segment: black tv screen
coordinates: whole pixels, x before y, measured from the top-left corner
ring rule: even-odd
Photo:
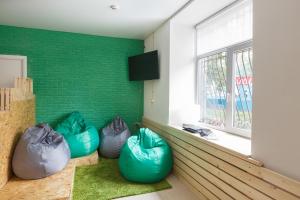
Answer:
[[[139,55],[133,56],[128,58],[129,70],[129,80],[132,81],[148,80],[159,79],[159,72],[158,55],[158,51],[152,51]]]

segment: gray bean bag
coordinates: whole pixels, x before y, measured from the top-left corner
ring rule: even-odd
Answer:
[[[62,136],[57,134],[52,128],[45,124],[41,124],[27,129],[18,142],[14,152],[12,163],[13,170],[16,176],[20,178],[27,179],[37,179],[46,177],[56,173],[62,170],[67,164],[70,158],[70,151],[68,145]]]
[[[112,123],[105,127],[102,131],[100,137],[101,137],[100,142],[101,140],[100,151],[101,155],[108,158],[115,158],[119,157],[121,148],[130,136],[131,134],[126,124],[120,117],[116,117],[112,122]]]

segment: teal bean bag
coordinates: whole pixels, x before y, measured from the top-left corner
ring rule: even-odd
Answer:
[[[147,128],[141,128],[137,135],[131,136],[124,145],[121,151],[119,162],[119,168],[121,173],[124,178],[130,181],[141,183],[153,183],[158,182],[165,178],[170,172],[172,168],[173,164],[173,160],[172,153],[171,149],[165,140],[164,140],[158,135],[149,129]]]
[[[63,135],[69,146],[71,153],[71,158],[73,158],[85,156],[90,154],[96,151],[99,145],[99,137],[97,129],[93,126],[87,122],[85,120],[79,112],[73,112],[61,123],[57,125],[56,130],[59,134]]]

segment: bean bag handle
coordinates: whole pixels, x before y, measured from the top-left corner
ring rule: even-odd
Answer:
[[[40,138],[36,141],[37,144],[41,143],[46,144],[53,144],[57,145],[61,143],[63,139],[63,137],[55,133],[55,131],[46,124],[42,123],[44,124],[38,124],[37,127],[41,128],[45,131],[41,132],[43,133]]]

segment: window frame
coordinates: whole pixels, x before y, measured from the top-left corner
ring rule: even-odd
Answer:
[[[219,53],[226,52],[226,97],[227,105],[225,111],[226,115],[225,120],[225,126],[224,128],[216,126],[199,121],[201,125],[206,127],[223,131],[244,137],[251,138],[251,130],[242,129],[234,127],[233,123],[234,121],[234,111],[235,95],[233,95],[235,92],[235,77],[234,71],[235,73],[234,54],[235,52],[250,48],[253,50],[252,39],[246,41],[237,43],[223,48],[199,55],[196,54],[196,67],[197,75],[196,80],[197,87],[196,85],[197,91],[197,101],[200,105],[200,119],[202,119],[204,113],[202,110],[204,106],[203,99],[202,97],[204,92],[201,85],[205,84],[204,83],[203,74],[204,73],[200,66],[199,61],[202,59]],[[197,37],[195,43],[196,47],[197,52]],[[195,30],[197,36],[197,30]]]

